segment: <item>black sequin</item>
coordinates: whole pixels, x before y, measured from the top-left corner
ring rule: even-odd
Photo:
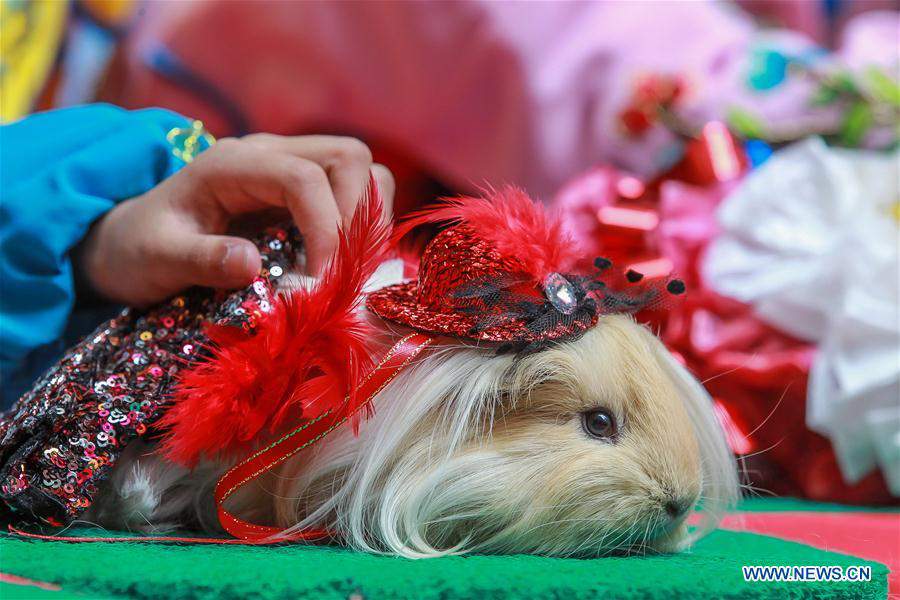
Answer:
[[[686,289],[683,281],[679,279],[671,279],[667,284],[666,288],[668,292],[675,295],[679,295],[684,293]]]

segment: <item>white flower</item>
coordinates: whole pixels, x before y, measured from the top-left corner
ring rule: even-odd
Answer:
[[[880,154],[866,151],[831,149],[818,138],[810,138],[776,153],[723,202],[717,215],[723,232],[710,248],[703,265],[704,276],[716,291],[751,304],[762,319],[798,337],[820,344],[812,370],[808,390],[807,425],[831,438],[845,480],[853,483],[880,465],[893,493],[900,496],[900,270],[897,204],[900,200],[900,154]]]

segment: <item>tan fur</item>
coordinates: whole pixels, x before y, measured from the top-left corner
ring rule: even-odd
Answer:
[[[389,550],[413,556],[463,549],[496,552],[533,552],[551,554],[596,554],[610,551],[675,550],[689,540],[683,519],[670,520],[663,504],[671,498],[693,505],[700,495],[702,482],[700,458],[694,424],[659,357],[665,350],[655,337],[628,317],[612,316],[579,340],[518,360],[477,352],[475,359],[481,365],[493,363],[494,368],[470,370],[464,362],[457,368],[482,396],[475,402],[454,396],[458,391],[451,384],[448,397],[440,398],[425,411],[404,393],[403,384],[389,388],[376,401],[376,416],[364,426],[359,439],[345,433],[322,448],[314,459],[299,457],[284,467],[275,482],[277,523],[281,526],[323,524],[342,532],[354,545],[370,550]],[[365,483],[370,502],[387,502],[391,498],[421,496],[421,507],[399,505],[395,513],[381,511],[370,504],[341,502],[346,487],[361,483],[350,474],[373,468],[359,463],[359,456],[371,455],[373,446],[389,440],[395,446],[379,465],[374,480]],[[622,431],[615,444],[587,437],[581,425],[581,412],[606,406],[618,416]],[[419,373],[408,373],[406,378],[415,381],[448,356],[441,352],[424,360]],[[392,542],[385,544],[386,515],[402,521],[393,525]],[[414,422],[404,427],[398,415],[418,411]],[[370,514],[365,524],[346,520],[346,514]],[[433,508],[434,498],[442,496],[445,509]],[[460,355],[475,352],[469,348],[448,351]],[[458,422],[467,419],[461,438]],[[462,407],[469,408],[466,418],[460,419]],[[398,410],[385,411],[388,402]]]
[[[673,361],[657,338],[626,316],[608,316],[581,338],[520,359],[454,343],[438,347],[405,371],[375,399],[375,415],[363,423],[358,438],[347,428],[332,432],[323,444],[288,461],[276,472],[246,488],[231,509],[293,530],[325,526],[351,547],[418,558],[468,551],[508,553],[525,552],[555,555],[595,555],[613,552],[670,551],[682,548],[692,540],[683,517],[671,518],[663,507],[669,499],[694,505],[702,494],[709,527],[738,492],[734,464],[715,422],[708,397],[697,383]],[[583,431],[581,413],[601,406],[616,414],[621,432],[613,443],[592,438]],[[191,521],[205,523],[195,501],[157,492],[163,503],[183,503]]]
[[[671,382],[658,367],[652,348],[660,342],[625,317],[610,317],[576,344],[541,353],[521,365],[522,376],[527,377],[529,371],[553,373],[551,381],[537,385],[531,394],[511,409],[494,427],[492,443],[503,453],[542,463],[541,470],[547,473],[547,480],[532,479],[522,484],[531,486],[536,505],[579,504],[581,515],[626,524],[630,519],[647,524],[646,536],[673,529],[663,507],[669,499],[695,504],[701,489],[699,452],[690,421]],[[586,436],[581,425],[581,412],[602,406],[613,411],[622,429],[615,443],[605,443]]]

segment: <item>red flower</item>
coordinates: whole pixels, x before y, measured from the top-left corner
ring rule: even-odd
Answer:
[[[677,75],[655,74],[649,74],[637,78],[634,84],[631,97],[628,104],[619,114],[619,120],[626,133],[633,136],[640,136],[659,121],[659,113],[663,110],[670,110],[683,96],[686,88],[683,78]]]

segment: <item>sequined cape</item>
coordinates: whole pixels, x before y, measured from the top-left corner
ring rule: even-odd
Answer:
[[[0,519],[7,522],[32,522],[60,526],[71,522],[88,508],[127,444],[138,437],[154,437],[154,424],[167,408],[167,398],[180,371],[208,353],[203,327],[212,323],[231,325],[252,331],[259,316],[268,310],[277,280],[297,264],[302,242],[296,230],[276,227],[269,229],[256,240],[264,261],[260,274],[248,288],[228,293],[198,287],[147,310],[126,309],[69,350],[10,410],[0,416]]]

